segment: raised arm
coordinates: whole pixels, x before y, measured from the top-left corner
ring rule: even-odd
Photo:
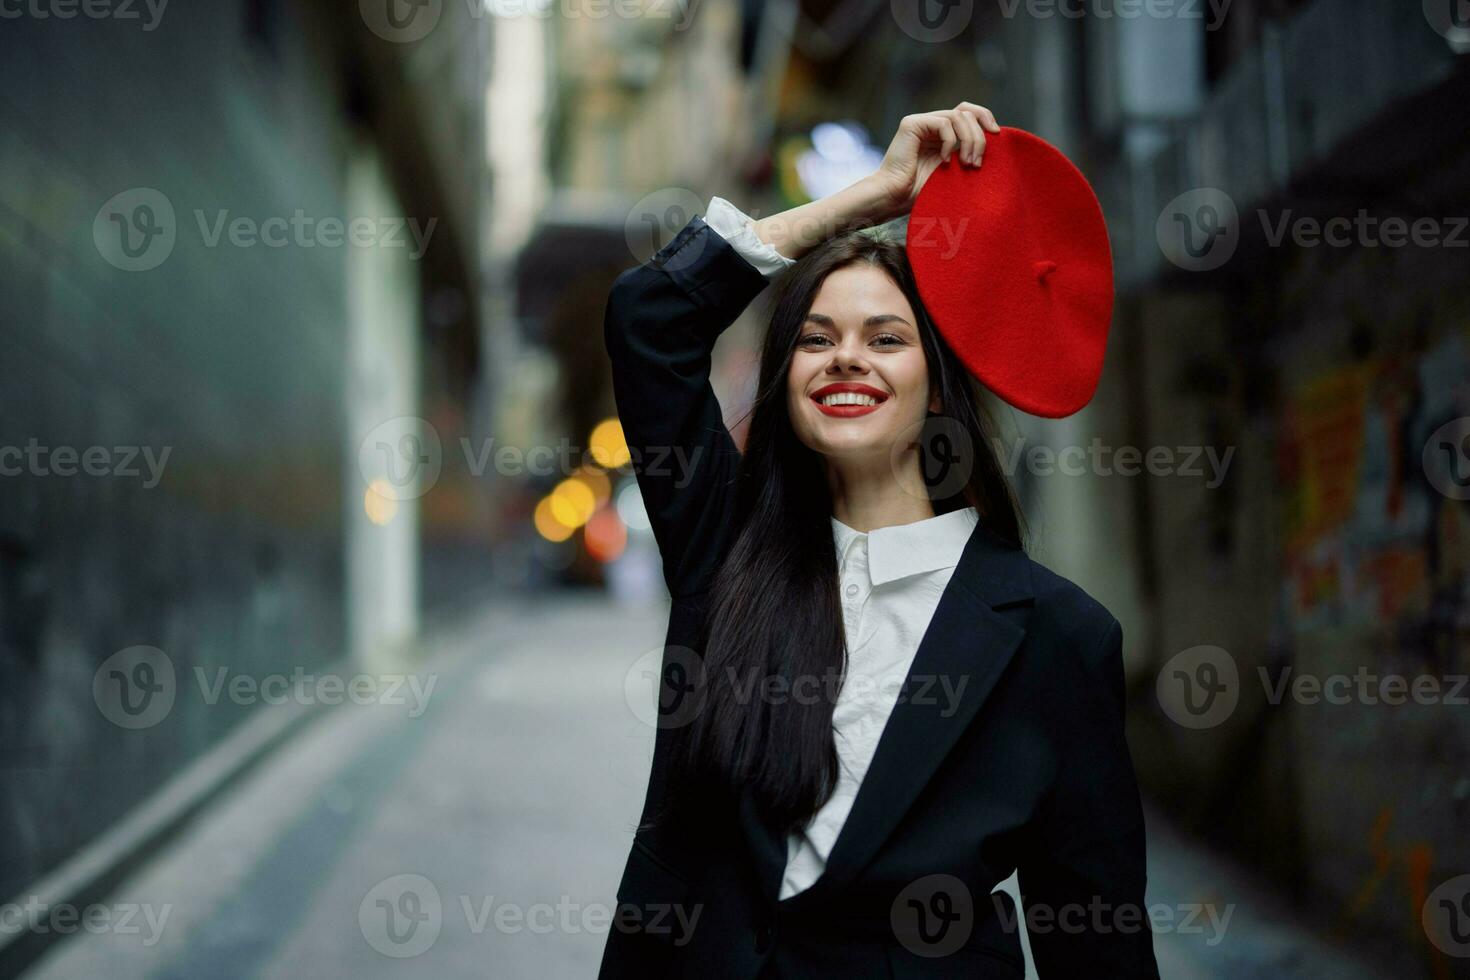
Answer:
[[[826,239],[849,229],[882,223],[908,214],[925,182],[938,166],[957,151],[964,164],[981,168],[986,145],[985,132],[996,133],[1000,128],[990,110],[971,102],[961,102],[953,109],[911,114],[903,117],[877,170],[839,192],[754,222],[755,236],[775,247],[781,254],[798,258]]]
[[[709,380],[712,350],[718,337],[766,286],[769,280],[696,214],[649,262],[618,275],[605,306],[604,339],[612,366],[615,399],[637,479],[663,561],[664,576],[672,597],[689,596],[705,590],[728,542],[739,452],[728,432]]]
[[[955,109],[905,116],[878,170],[832,195],[753,222],[722,198],[712,200],[708,222],[697,214],[645,264],[625,271],[615,281],[605,309],[604,338],[613,369],[614,394],[639,486],[662,557],[665,582],[676,599],[706,591],[730,540],[739,452],[727,430],[708,378],[714,342],[778,273],[823,240],[848,229],[880,223],[907,213],[928,175],[954,150],[976,166],[984,149],[983,130],[998,130],[988,109],[963,102]]]

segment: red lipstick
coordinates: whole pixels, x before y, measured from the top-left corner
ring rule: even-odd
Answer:
[[[821,412],[826,415],[839,418],[850,418],[866,415],[876,410],[889,397],[885,393],[869,385],[855,382],[837,382],[823,386],[811,394],[811,398]],[[823,405],[821,400],[826,396],[840,393],[850,393],[871,396],[874,400],[874,404],[849,404]]]

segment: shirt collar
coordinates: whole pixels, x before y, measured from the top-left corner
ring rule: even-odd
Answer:
[[[866,533],[855,530],[835,518],[831,518],[836,552],[840,563],[845,559],[849,547],[857,540],[866,540],[869,575],[874,586],[903,577],[957,565],[973,529],[980,519],[973,505],[912,523],[878,528]]]

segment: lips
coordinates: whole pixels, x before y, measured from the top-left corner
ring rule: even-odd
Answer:
[[[811,394],[811,399],[822,413],[831,417],[848,418],[866,415],[874,411],[889,398],[887,394],[869,385],[855,382],[839,382],[826,385]],[[836,403],[824,405],[824,400]]]

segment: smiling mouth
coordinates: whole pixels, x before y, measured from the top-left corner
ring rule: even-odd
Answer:
[[[844,418],[864,416],[874,411],[886,401],[886,397],[858,391],[837,391],[813,395],[812,400],[823,414],[831,417]]]

